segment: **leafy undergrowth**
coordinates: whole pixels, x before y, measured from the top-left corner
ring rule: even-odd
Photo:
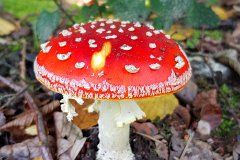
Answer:
[[[73,159],[92,160],[96,158],[97,146],[99,142],[98,138],[97,113],[87,114],[87,107],[92,104],[94,100],[85,100],[84,105],[79,105],[75,100],[71,101],[79,115],[71,123],[67,121],[65,115],[60,110],[61,95],[48,90],[35,79],[33,68],[33,62],[40,49],[39,44],[49,40],[62,30],[76,22],[80,23],[101,18],[119,18],[123,20],[138,21],[148,24],[152,24],[157,28],[161,28],[181,45],[186,52],[192,65],[193,73],[192,79],[184,89],[174,95],[169,95],[165,97],[157,97],[136,101],[145,112],[148,118],[132,123],[131,127],[130,144],[137,160],[184,159],[231,159],[240,160],[240,60],[240,41],[239,0],[205,0],[201,1],[191,0],[173,0],[169,1],[163,0],[141,0],[137,1],[127,0],[86,1],[68,0],[31,0],[27,1],[21,0],[0,0],[1,13],[0,18],[0,130],[0,157],[4,159],[43,159],[48,157],[47,152],[55,159]]]

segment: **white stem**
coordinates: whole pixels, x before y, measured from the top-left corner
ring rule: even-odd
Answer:
[[[98,120],[99,128],[99,138],[100,142],[98,146],[97,160],[134,160],[134,156],[131,150],[129,140],[130,127],[130,123],[137,119],[141,118],[145,115],[138,106],[135,101],[120,101],[102,100],[99,109],[99,122]],[[121,124],[123,125],[116,125]]]

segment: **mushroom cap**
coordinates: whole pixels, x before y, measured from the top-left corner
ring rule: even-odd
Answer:
[[[189,80],[192,74],[190,64],[184,52],[178,44],[172,39],[159,30],[155,30],[151,25],[146,26],[139,23],[131,23],[127,21],[107,20],[99,20],[82,24],[75,24],[71,28],[64,30],[51,40],[41,45],[42,49],[36,58],[34,64],[34,69],[37,79],[44,85],[50,89],[57,92],[75,97],[99,99],[124,99],[139,98],[162,95],[176,92],[183,88]]]

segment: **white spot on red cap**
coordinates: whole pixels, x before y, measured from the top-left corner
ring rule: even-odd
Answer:
[[[119,28],[118,32],[123,33],[124,32],[122,28]]]
[[[134,31],[136,29],[134,27],[130,27],[129,29],[128,27],[128,31]]]
[[[154,43],[149,43],[149,47],[153,49],[156,48],[156,44]]]
[[[110,30],[109,29],[106,33],[107,33],[109,34],[113,32]]]
[[[83,39],[79,37],[80,38],[75,38],[75,42],[79,42]]]
[[[121,24],[121,27],[126,27],[126,24]]]
[[[106,30],[104,28],[100,28],[96,30],[96,32],[101,34],[102,33]]]
[[[132,47],[125,44],[123,44],[120,48],[120,49],[125,50],[131,50],[132,48]]]
[[[169,35],[165,35],[165,36],[167,39],[171,39],[171,36]]]
[[[147,27],[152,30],[154,30],[154,27],[152,25],[148,24],[147,23]]]
[[[94,26],[93,24],[89,27],[93,29],[94,27],[95,29],[95,24]]]
[[[96,42],[94,39],[89,39],[88,42],[90,44],[92,44]]]
[[[106,25],[102,22],[101,21],[100,26],[104,27],[102,26],[104,26]]]
[[[43,53],[48,53],[52,47],[53,46],[47,46],[49,42],[50,41],[46,42],[40,45],[41,49],[42,49]]]
[[[114,22],[110,19],[105,22],[108,24],[112,24]]]
[[[104,71],[102,71],[98,73],[99,78],[100,77],[104,75]]]
[[[154,64],[150,64],[149,67],[153,70],[159,70],[161,66],[159,65],[161,64],[155,63]]]
[[[89,47],[92,48],[96,48],[97,46],[97,44],[89,44]]]
[[[59,46],[62,47],[66,46],[67,42],[66,44],[66,41],[62,41],[64,42],[59,42]]]
[[[73,27],[73,28],[77,29],[80,25],[81,24],[76,23],[78,24],[74,24]]]
[[[121,24],[129,24],[131,22],[129,21],[122,21]]]
[[[151,54],[150,57],[152,59],[157,58],[155,56]]]
[[[113,39],[117,38],[117,35],[109,35],[111,36],[106,36],[105,39]]]
[[[76,62],[75,64],[75,68],[82,69],[85,65],[85,63],[83,62]]]
[[[133,25],[136,27],[141,27],[141,26],[140,22],[137,22]]]
[[[80,27],[79,30],[79,32],[83,34],[84,33],[86,33],[86,30],[82,27]]]
[[[177,62],[175,65],[175,66],[177,69],[181,69],[185,64],[185,63],[182,57],[178,55],[178,56],[175,57],[175,61]]]
[[[131,39],[134,40],[138,39],[138,37],[136,36],[131,36]]]
[[[141,69],[139,68],[138,68],[133,65],[125,65],[125,69],[130,73],[136,73]]]
[[[69,52],[66,54],[57,54],[57,58],[62,61],[69,59],[71,54],[73,53]]]
[[[117,27],[115,25],[111,25],[111,26],[109,27],[113,29]]]
[[[151,37],[152,35],[152,33],[148,31],[146,32],[146,36],[147,36]]]
[[[161,30],[155,30],[153,31],[155,34],[159,34],[164,32]]]
[[[72,34],[73,33],[67,30],[64,30],[60,33],[64,36],[68,36]]]
[[[163,57],[161,56],[160,55],[157,59],[160,61],[162,61]]]

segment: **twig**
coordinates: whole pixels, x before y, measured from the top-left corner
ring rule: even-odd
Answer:
[[[194,132],[193,131],[189,131],[189,137],[186,145],[179,159],[179,160],[183,160],[184,157],[191,142],[194,136]]]
[[[27,44],[25,39],[23,39],[21,40],[22,46],[21,55],[20,68],[20,72],[21,70],[20,75],[21,79],[25,80],[26,78],[26,46]]]
[[[22,89],[15,94],[10,98],[9,97],[8,101],[1,106],[0,109],[2,109],[14,102],[16,99],[18,97],[24,93],[28,88],[29,87],[26,87]]]
[[[135,133],[142,136],[147,138],[157,143],[164,143],[155,138],[146,134],[138,132],[133,132]]]
[[[24,96],[33,112],[35,113],[35,122],[37,127],[39,142],[40,140],[40,147],[42,154],[43,159],[46,160],[53,160],[52,156],[49,149],[47,134],[45,129],[44,124],[42,113],[39,110],[32,97],[29,92],[25,91],[24,94]],[[20,92],[22,89],[22,87],[5,78],[0,75],[0,81],[11,88],[17,92]],[[26,87],[26,85],[23,86]],[[23,81],[22,83],[24,83]]]
[[[75,22],[71,16],[67,13],[60,3],[59,4],[57,0],[53,0],[53,1],[62,13],[65,14],[66,17],[70,20],[72,24],[75,24]]]

